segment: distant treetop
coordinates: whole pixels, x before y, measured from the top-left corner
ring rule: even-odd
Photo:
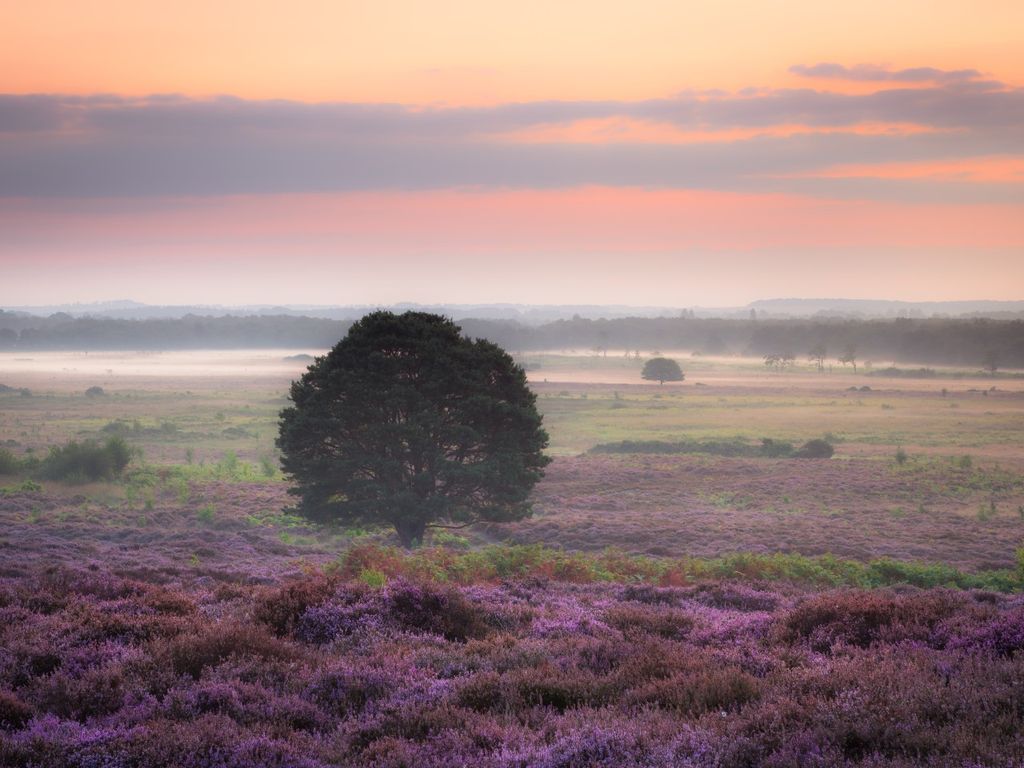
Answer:
[[[644,380],[657,381],[661,384],[667,381],[682,381],[685,377],[680,367],[676,361],[668,358],[660,357],[656,357],[647,361],[644,366],[641,375]]]

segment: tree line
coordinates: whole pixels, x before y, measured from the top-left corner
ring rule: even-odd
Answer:
[[[808,360],[822,368],[854,351],[856,364],[900,362],[976,367],[989,370],[1024,367],[1024,320],[927,318],[868,319],[760,319],[702,318],[686,317],[596,319],[576,318],[532,326],[504,320],[458,319],[467,335],[488,340],[519,353],[543,350],[574,350],[606,355],[641,350],[653,357],[656,351],[678,350],[709,355],[744,355],[765,358]],[[140,320],[76,317],[64,314],[40,317],[0,311],[0,350],[149,350],[259,348],[329,348],[346,334],[350,321],[294,316],[189,316],[173,319]]]

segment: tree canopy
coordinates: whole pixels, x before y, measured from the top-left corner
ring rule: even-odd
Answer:
[[[641,375],[644,380],[658,381],[661,385],[666,381],[680,381],[684,380],[684,375],[677,362],[671,359],[662,357],[656,357],[647,361],[644,366]]]
[[[284,471],[295,481],[291,492],[300,497],[299,511],[312,518],[350,523],[385,523],[393,525],[405,547],[421,540],[427,526],[458,526],[480,521],[517,520],[530,514],[528,496],[550,459],[542,453],[549,441],[523,371],[502,348],[488,341],[467,339],[453,322],[440,316],[421,312],[392,313],[380,310],[361,318],[326,356],[318,357],[303,376],[291,385],[291,406],[281,412],[278,442]]]

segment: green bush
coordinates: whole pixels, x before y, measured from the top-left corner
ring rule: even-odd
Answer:
[[[834,448],[830,443],[822,439],[813,439],[806,442],[798,451],[793,454],[793,458],[822,459],[832,458],[834,452]]]
[[[618,442],[598,444],[589,451],[595,453],[678,454],[704,454],[731,457],[742,457],[762,455],[762,447],[751,445],[739,438],[718,440],[694,440],[686,439],[675,441],[646,440],[640,441],[627,440]]]
[[[601,553],[573,553],[538,545],[494,545],[458,553],[443,547],[424,548],[412,553],[373,544],[356,544],[341,556],[333,571],[346,578],[364,580],[365,573],[380,574],[386,579],[399,577],[465,584],[506,579],[539,578],[571,583],[612,582],[646,583],[673,586],[708,579],[735,579],[753,581],[778,581],[822,587],[851,586],[869,588],[908,584],[922,588],[941,587],[1017,592],[1024,588],[1024,548],[1018,551],[1019,564],[1016,570],[988,570],[971,573],[940,563],[905,561],[882,558],[865,562],[828,555],[808,556],[792,553],[766,553],[740,552],[712,558],[656,558],[607,550]]]
[[[22,468],[22,461],[16,455],[6,448],[0,448],[0,475],[13,475],[19,473]]]
[[[787,457],[793,454],[794,448],[792,444],[788,442],[769,438],[762,438],[760,450],[761,455],[768,457]]]
[[[645,440],[641,441],[628,440],[617,442],[599,444],[590,449],[590,453],[611,454],[625,453],[646,454],[701,454],[728,457],[757,458],[761,457],[774,458],[792,457],[803,458],[829,458],[832,454],[832,445],[827,441],[820,439],[809,441],[797,452],[791,442],[770,438],[762,438],[760,445],[752,444],[738,438],[701,440],[685,439],[677,441]],[[823,453],[818,443],[828,447],[828,453]],[[803,454],[805,450],[816,452],[814,456]]]
[[[49,454],[42,462],[40,468],[42,476],[48,479],[72,482],[84,482],[113,479],[120,476],[131,460],[132,450],[125,440],[118,436],[108,438],[103,445],[92,439],[81,442],[73,441],[64,446],[51,448]]]

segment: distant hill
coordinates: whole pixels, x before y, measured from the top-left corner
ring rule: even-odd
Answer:
[[[838,363],[840,356],[868,363],[912,362],[918,365],[958,365],[981,371],[1024,367],[1024,319],[965,317],[951,318],[919,317],[860,318],[819,314],[809,317],[779,317],[764,311],[740,316],[703,318],[690,311],[666,317],[562,318],[544,323],[527,323],[517,320],[454,316],[466,335],[475,338],[486,338],[515,353],[537,350],[574,350],[603,355],[642,351],[648,357],[661,350],[692,354],[766,356],[806,359],[814,349],[826,348],[826,357]],[[44,317],[0,310],[0,351],[61,350],[278,349],[327,349],[344,336],[352,320],[286,315],[189,315],[179,318],[128,319],[55,313]]]
[[[204,317],[223,317],[286,316],[352,321],[376,309],[386,308],[398,312],[409,310],[435,312],[458,318],[470,317],[488,320],[512,320],[530,325],[537,325],[557,320],[577,317],[591,319],[633,317],[670,317],[679,315],[679,308],[614,305],[538,305],[516,304],[431,304],[401,303],[390,305],[360,305],[338,306],[304,305],[150,305],[126,300],[105,302],[6,307],[7,311],[18,314],[46,317],[59,314],[77,318],[85,317],[132,320],[177,319],[189,316]]]
[[[819,317],[864,318],[987,317],[1009,319],[1024,318],[1024,301],[994,301],[978,300],[922,302],[864,299],[820,298],[775,298],[755,301],[747,305],[735,307],[671,307],[616,305],[545,305],[502,303],[458,304],[431,304],[401,303],[390,305],[353,305],[337,306],[315,305],[150,305],[130,300],[50,305],[6,307],[9,313],[45,317],[54,315],[131,320],[178,319],[189,316],[200,317],[303,317],[352,322],[373,309],[386,308],[394,311],[417,310],[441,313],[457,319],[509,320],[531,326],[571,319],[667,318],[685,316],[704,318],[747,318],[752,312],[761,317],[790,318]]]
[[[820,299],[786,298],[754,301],[747,307],[767,316],[784,317],[800,317],[829,316],[859,318],[932,317],[1024,317],[1024,301],[998,301],[982,300],[918,302],[887,300],[829,298]]]

